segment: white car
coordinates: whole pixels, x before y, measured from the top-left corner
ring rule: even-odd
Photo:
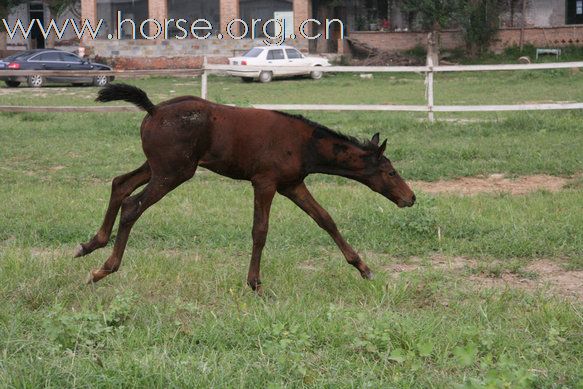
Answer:
[[[246,70],[244,66],[264,66],[275,67],[279,66],[292,67],[312,67],[331,66],[327,59],[319,57],[311,57],[305,56],[298,50],[290,46],[263,46],[253,48],[240,57],[235,57],[229,58],[229,64],[234,67],[227,73],[233,76],[241,77],[243,81],[250,82],[257,78],[261,82],[269,82],[275,77],[283,77],[301,75],[307,75],[316,80],[322,78],[323,72],[315,69],[308,71],[299,69],[295,70]]]

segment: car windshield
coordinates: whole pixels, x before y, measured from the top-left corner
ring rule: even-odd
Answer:
[[[262,53],[263,49],[259,48],[253,48],[244,54],[243,57],[248,57],[255,58],[259,56]]]

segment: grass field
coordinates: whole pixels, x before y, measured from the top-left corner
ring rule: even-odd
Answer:
[[[311,113],[307,116],[333,128],[364,138],[378,131],[389,139],[388,154],[406,179],[428,181],[503,173],[510,177],[544,174],[575,178],[560,192],[537,191],[524,195],[482,193],[472,196],[418,192],[418,205],[402,210],[359,184],[335,177],[312,176],[307,185],[332,215],[346,238],[363,256],[377,276],[367,283],[347,264],[328,236],[286,199],[275,197],[262,269],[265,296],[259,298],[244,284],[251,248],[252,190],[248,183],[234,181],[203,171],[149,210],[134,227],[120,271],[94,286],[83,285],[86,274],[107,259],[111,246],[82,259],[71,259],[75,245],[90,238],[100,225],[109,194],[111,178],[137,167],[143,160],[138,133],[142,114],[0,114],[0,387],[302,387],[532,387],[583,388],[583,307],[581,299],[561,293],[530,266],[543,260],[571,273],[583,271],[583,114],[579,112],[479,115],[482,121],[427,124],[418,115],[375,113]],[[210,98],[227,103],[274,102],[423,102],[423,81],[420,76],[377,77],[372,81],[345,75],[326,78],[321,83],[299,80],[250,85],[226,78],[211,78]],[[439,81],[436,101],[462,104],[531,101],[583,101],[581,74],[543,72],[534,74],[448,75]],[[96,88],[0,89],[1,104],[90,105]],[[199,91],[197,80],[158,78],[135,81],[156,100]]]

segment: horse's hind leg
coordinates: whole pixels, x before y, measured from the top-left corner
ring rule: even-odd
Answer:
[[[89,242],[80,244],[76,250],[75,257],[80,257],[88,254],[99,248],[106,246],[110,238],[113,226],[123,200],[133,193],[137,188],[145,184],[150,180],[151,172],[148,162],[146,162],[136,170],[114,178],[112,182],[112,188],[108,207],[102,225],[96,234]]]
[[[154,172],[148,184],[143,191],[136,195],[126,198],[122,203],[119,227],[112,254],[103,265],[100,269],[91,272],[88,282],[96,282],[119,269],[131,229],[135,223],[145,210],[160,200],[168,193],[175,188],[192,177],[196,169],[196,164],[183,169],[176,169],[180,173],[172,175],[168,174],[157,175]]]

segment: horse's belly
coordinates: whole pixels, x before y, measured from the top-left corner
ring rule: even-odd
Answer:
[[[205,160],[201,160],[198,165],[220,175],[239,180],[247,180],[251,179],[247,175],[243,170],[233,166],[230,166],[221,162],[216,162]]]

